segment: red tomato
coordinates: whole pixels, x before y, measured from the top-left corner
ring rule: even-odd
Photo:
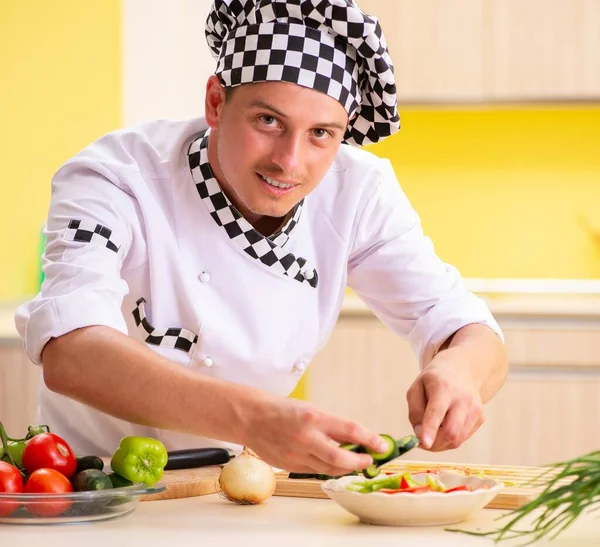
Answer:
[[[5,462],[0,461],[0,493],[23,493],[23,480],[20,471],[15,467]],[[13,501],[8,501],[0,500],[0,517],[6,517],[19,507],[19,502]]]
[[[76,458],[70,446],[60,437],[51,433],[44,433],[36,435],[28,441],[23,452],[23,466],[31,475],[35,470],[43,468],[55,470],[69,478],[75,473],[77,465]]]
[[[29,477],[24,488],[25,493],[67,493],[73,491],[72,485],[66,477],[54,469],[48,469],[43,468],[35,470]],[[28,510],[34,515],[44,517],[51,517],[59,515],[65,511],[70,507],[71,503],[68,499],[61,499],[59,498],[29,502],[26,505]]]

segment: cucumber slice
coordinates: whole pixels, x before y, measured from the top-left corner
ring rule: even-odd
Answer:
[[[364,447],[360,445],[349,443],[343,443],[345,444],[340,444],[339,447],[357,453],[362,453],[366,452],[365,447]]]
[[[362,470],[363,476],[370,479],[373,478],[377,477],[380,473],[380,469],[378,465],[374,464],[373,464]]]
[[[395,458],[399,455],[399,448],[396,442],[390,435],[384,434],[380,434],[380,437],[386,441],[388,448],[383,452],[378,453],[371,450],[366,451],[373,457],[374,461],[380,465],[389,461]]]

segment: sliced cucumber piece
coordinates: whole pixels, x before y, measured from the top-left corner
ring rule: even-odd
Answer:
[[[370,479],[373,478],[377,477],[380,473],[380,469],[378,465],[377,464],[373,464],[362,470],[363,476]]]
[[[399,448],[396,442],[390,435],[384,434],[380,434],[380,437],[385,440],[388,446],[386,450],[382,452],[375,452],[369,449],[367,451],[379,465],[387,462],[395,458],[399,455]]]

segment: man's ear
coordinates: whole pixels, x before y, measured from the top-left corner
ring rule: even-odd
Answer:
[[[205,99],[205,118],[208,124],[211,129],[216,129],[218,128],[223,106],[225,102],[225,91],[218,76],[213,74],[209,78],[207,81]]]

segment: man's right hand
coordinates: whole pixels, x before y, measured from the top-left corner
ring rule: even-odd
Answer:
[[[322,473],[330,475],[341,475],[365,468],[374,463],[370,454],[358,454],[338,447],[342,443],[351,443],[363,445],[377,452],[386,451],[387,445],[379,435],[354,422],[329,415],[311,404],[294,399],[269,398],[262,401],[251,411],[246,445],[272,466],[292,472],[303,473]]]

